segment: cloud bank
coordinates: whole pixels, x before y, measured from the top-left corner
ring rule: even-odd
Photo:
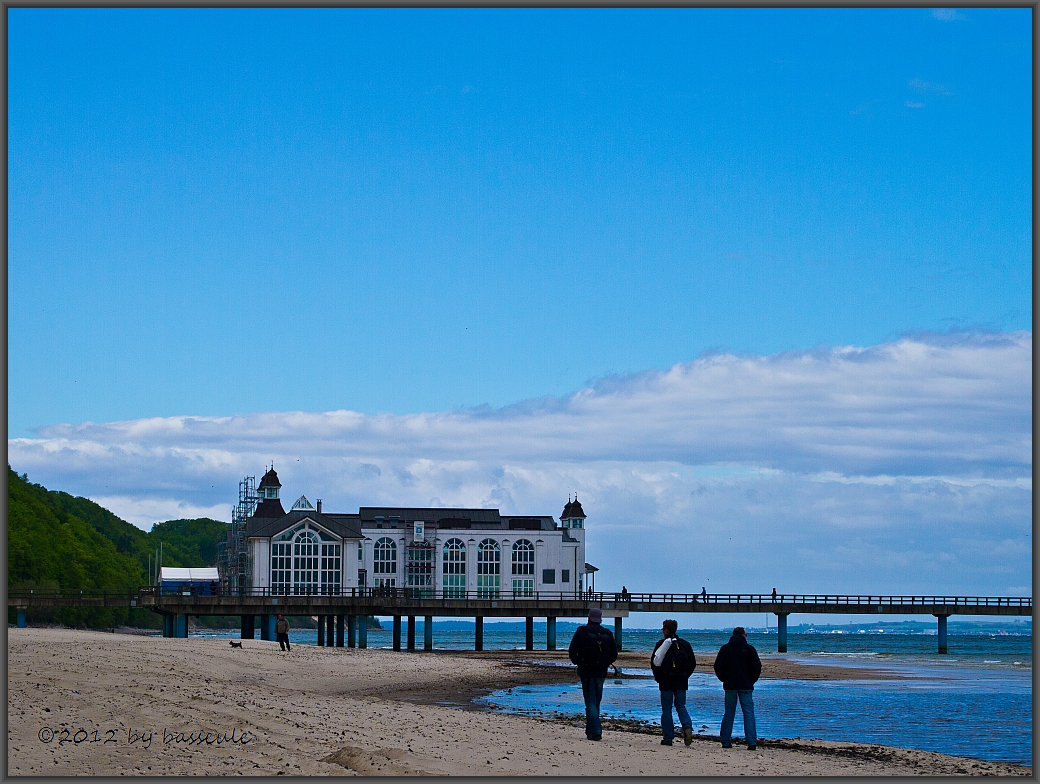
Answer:
[[[961,333],[948,335],[915,335],[871,348],[845,347],[764,356],[709,355],[668,369],[604,379],[567,397],[529,400],[507,408],[370,416],[349,411],[262,413],[230,417],[175,417],[44,427],[35,438],[9,440],[10,463],[37,482],[94,498],[138,525],[202,512],[226,520],[242,475],[259,475],[273,459],[290,503],[301,492],[339,511],[354,511],[360,504],[499,506],[504,512],[558,515],[569,492],[579,492],[590,519],[589,559],[645,590],[652,579],[673,590],[678,578],[717,589],[749,590],[749,567],[763,586],[783,581],[787,590],[883,590],[946,590],[1003,591],[1030,583],[1032,340],[1031,333]]]

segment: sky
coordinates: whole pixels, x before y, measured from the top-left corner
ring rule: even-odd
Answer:
[[[155,521],[203,514],[227,520],[239,479],[275,463],[288,495],[306,494],[341,512],[372,504],[500,506],[503,512],[556,515],[575,491],[589,516],[588,559],[602,569],[597,581],[641,591],[683,589],[1031,594],[1032,414],[1032,11],[1028,9],[8,9],[9,22],[8,450],[11,467],[46,486],[89,497],[146,530]]]

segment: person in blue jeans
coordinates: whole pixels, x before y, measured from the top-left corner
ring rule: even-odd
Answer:
[[[685,746],[691,745],[693,737],[692,722],[685,706],[688,687],[688,680],[696,667],[696,658],[689,642],[677,636],[677,621],[669,619],[663,622],[662,631],[663,638],[657,642],[651,657],[651,669],[660,689],[662,710],[662,728],[663,738],[660,745],[671,746],[675,735],[672,713],[673,707],[678,714],[683,731]]]
[[[761,663],[756,649],[747,642],[745,629],[736,626],[729,641],[721,647],[715,659],[714,670],[725,691],[725,710],[720,731],[720,738],[722,746],[727,749],[732,747],[732,729],[738,700],[742,710],[747,749],[753,752],[757,747],[757,736],[754,711],[753,688],[761,673]]]
[[[612,633],[602,626],[602,611],[596,607],[589,610],[588,624],[577,628],[569,647],[569,659],[577,666],[585,703],[586,717],[586,737],[594,741],[602,741],[602,729],[599,715],[604,683],[607,675],[607,669],[617,658],[617,647]]]

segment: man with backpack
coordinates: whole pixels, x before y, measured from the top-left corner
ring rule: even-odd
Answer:
[[[696,668],[696,658],[689,642],[677,636],[677,620],[664,620],[662,628],[663,638],[656,643],[651,659],[651,669],[659,686],[661,697],[663,738],[660,745],[672,746],[675,734],[672,712],[673,703],[681,723],[685,745],[690,747],[693,737],[692,722],[685,706],[689,678]]]
[[[577,628],[569,647],[569,659],[577,666],[585,703],[586,717],[586,735],[589,740],[602,741],[602,731],[599,714],[603,688],[608,668],[617,658],[617,648],[613,634],[602,626],[602,611],[596,607],[589,610],[587,624]]]
[[[761,663],[756,649],[747,642],[744,627],[735,627],[728,643],[721,647],[715,659],[714,669],[725,690],[725,711],[721,726],[720,737],[723,748],[732,748],[732,728],[735,716],[736,705],[739,699],[742,711],[748,751],[754,751],[757,747],[757,738],[753,698],[753,688],[761,673]]]

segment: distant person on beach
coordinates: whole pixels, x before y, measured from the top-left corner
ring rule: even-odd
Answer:
[[[688,641],[677,636],[677,621],[668,619],[663,622],[662,631],[663,637],[656,644],[651,657],[651,669],[660,689],[662,712],[662,726],[663,738],[660,745],[672,746],[675,734],[672,712],[673,703],[681,723],[685,745],[690,746],[693,738],[692,721],[685,706],[689,678],[696,668],[696,660],[695,655]]]
[[[289,624],[284,615],[278,614],[275,628],[276,638],[280,646],[280,650],[291,651],[288,635],[289,629]]]
[[[599,716],[604,682],[607,676],[608,667],[617,659],[617,648],[613,634],[602,626],[602,611],[597,608],[591,608],[588,614],[588,621],[586,625],[577,627],[569,647],[569,659],[577,666],[585,703],[586,719],[586,735],[589,740],[602,741],[602,729]]]
[[[739,700],[741,706],[748,751],[757,750],[757,741],[753,697],[753,688],[761,673],[761,663],[756,649],[747,642],[745,628],[736,626],[729,641],[721,647],[715,659],[714,670],[725,691],[725,710],[720,732],[722,747],[727,749],[732,747],[732,728],[735,716],[736,705]]]

